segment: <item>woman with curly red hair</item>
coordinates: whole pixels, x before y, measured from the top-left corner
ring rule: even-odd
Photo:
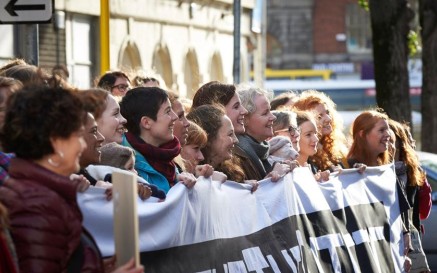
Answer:
[[[337,114],[335,103],[324,93],[314,90],[306,90],[300,95],[298,100],[294,103],[293,107],[298,110],[303,111],[311,111],[315,113],[318,130],[319,143],[318,146],[317,153],[309,158],[312,165],[321,171],[329,170],[331,171],[335,170],[338,165],[344,166],[346,163],[345,157],[346,159],[347,150],[346,139],[343,133],[343,126],[341,118]]]

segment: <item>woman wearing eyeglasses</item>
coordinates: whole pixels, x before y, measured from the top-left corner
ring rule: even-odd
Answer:
[[[122,97],[126,95],[126,94],[131,88],[131,84],[129,78],[124,72],[118,71],[110,71],[112,72],[107,72],[103,75],[100,78],[97,84],[97,87],[104,89],[108,91],[114,96],[118,97]]]
[[[300,130],[297,125],[296,116],[295,112],[287,111],[272,111],[272,114],[277,118],[273,123],[273,130],[275,136],[284,136],[289,138],[291,142],[294,149],[295,149],[298,153],[300,149],[299,144],[300,134]]]

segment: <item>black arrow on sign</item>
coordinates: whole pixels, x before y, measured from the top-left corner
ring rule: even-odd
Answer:
[[[21,10],[45,10],[45,6],[44,4],[30,5],[32,4],[22,5],[16,5],[16,2],[19,0],[12,0],[5,6],[5,10],[12,16],[18,16],[18,13],[17,15],[16,11]]]

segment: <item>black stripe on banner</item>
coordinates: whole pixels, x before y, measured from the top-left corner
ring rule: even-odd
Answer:
[[[320,211],[305,215],[293,216],[276,223],[253,234],[227,239],[219,239],[211,241],[150,252],[141,252],[141,262],[145,267],[145,272],[209,272],[214,273],[255,272],[320,272],[319,268],[326,272],[334,272],[333,266],[338,266],[342,272],[355,272],[354,266],[367,273],[378,272],[377,267],[381,268],[382,272],[394,272],[389,242],[389,227],[383,204],[378,203],[363,205],[358,205],[335,211]]]

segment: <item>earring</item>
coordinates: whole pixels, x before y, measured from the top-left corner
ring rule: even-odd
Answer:
[[[56,162],[50,157],[49,156],[48,160],[47,160],[50,165],[54,167],[59,167],[61,163],[60,162]],[[56,155],[57,153],[62,160],[64,157],[64,153],[61,151],[56,151]]]

